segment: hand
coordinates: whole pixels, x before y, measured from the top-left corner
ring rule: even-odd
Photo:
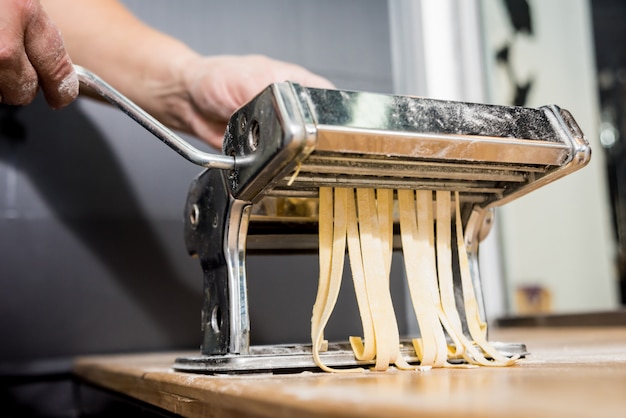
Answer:
[[[183,77],[189,97],[188,107],[184,109],[183,120],[186,125],[185,130],[191,133],[215,147],[221,149],[227,122],[234,111],[249,101],[271,83],[287,81],[293,81],[308,87],[334,88],[329,81],[297,65],[280,61],[257,55],[248,56],[226,56],[204,57],[196,59],[184,67],[185,73]]]
[[[73,69],[71,60],[66,51],[59,30],[42,8],[39,0],[0,0],[0,72],[0,103],[15,105],[26,105],[34,99],[40,86],[49,105],[54,108],[60,108],[69,104],[77,97],[79,88],[78,79]]]

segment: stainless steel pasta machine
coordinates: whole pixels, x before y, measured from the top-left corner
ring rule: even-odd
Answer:
[[[478,244],[489,231],[495,208],[584,167],[590,159],[592,150],[570,112],[553,105],[538,109],[436,100],[424,98],[349,91],[308,88],[289,82],[272,84],[232,115],[225,134],[222,154],[210,154],[195,149],[89,71],[77,66],[81,83],[95,90],[188,160],[206,168],[191,184],[185,210],[185,239],[189,253],[199,258],[204,277],[204,303],[201,316],[202,343],[200,355],[176,359],[174,369],[186,371],[212,373],[315,369],[309,345],[250,346],[246,268],[246,251],[313,251],[317,249],[317,193],[320,186],[444,190],[459,191],[466,246],[471,266],[472,279],[484,315],[478,260]],[[326,365],[338,367],[358,365],[347,343],[333,343],[323,355]],[[524,355],[526,347],[518,343],[494,343],[503,353]],[[402,343],[402,351],[409,360],[416,358],[409,344]],[[456,305],[463,306],[462,294],[458,292]]]

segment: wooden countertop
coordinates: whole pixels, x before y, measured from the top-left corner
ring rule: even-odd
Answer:
[[[490,341],[524,342],[531,354],[516,366],[505,368],[437,369],[421,372],[404,372],[395,370],[357,374],[302,373],[287,375],[256,374],[233,376],[213,376],[176,372],[170,368],[177,356],[199,353],[162,353],[80,357],[73,368],[78,377],[95,385],[116,391],[175,413],[189,417],[212,416],[229,417],[244,416],[267,417],[417,417],[602,417],[626,417],[626,327],[598,327],[568,328],[515,328],[491,330]]]

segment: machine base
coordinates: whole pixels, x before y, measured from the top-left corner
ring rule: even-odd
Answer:
[[[305,371],[320,371],[319,367],[315,363],[313,358],[310,344],[282,344],[278,345],[262,345],[250,347],[250,355],[231,354],[208,356],[204,355],[177,358],[173,366],[176,371],[209,374],[281,373],[295,373]],[[356,359],[348,342],[328,343],[328,350],[319,354],[325,365],[335,368],[349,368],[361,366],[367,368],[375,363],[371,361],[360,361]],[[491,342],[492,346],[506,356],[518,355],[522,358],[529,355],[524,343],[514,343]],[[400,341],[402,355],[411,364],[419,364],[410,340],[404,339]],[[458,360],[459,365],[464,360]]]

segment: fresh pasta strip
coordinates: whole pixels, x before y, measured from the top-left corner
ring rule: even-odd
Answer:
[[[399,341],[399,334],[389,288],[389,283],[385,275],[385,259],[383,255],[378,224],[378,218],[374,190],[370,189],[359,188],[356,192],[357,196],[357,203],[361,249],[366,282],[366,288],[375,331],[376,361],[373,370],[386,370],[390,363],[394,362],[397,356]]]
[[[394,199],[394,189],[376,189],[376,196],[379,226],[382,250],[385,266],[385,275],[387,291],[389,292],[390,287],[389,281],[390,277],[393,251],[393,221]],[[398,338],[398,343],[390,348],[395,351],[393,357],[395,360],[393,362],[397,368],[404,370],[424,369],[426,367],[420,366],[412,366],[403,358],[400,352],[399,335],[396,322],[394,338]],[[395,313],[393,317],[395,322]],[[389,299],[391,300],[390,292]]]
[[[365,281],[365,276],[362,257],[361,256],[361,247],[354,191],[353,189],[349,189],[347,199],[348,220],[347,233],[349,259],[353,278],[353,283],[363,329],[363,341],[360,337],[352,336],[349,339],[350,343],[356,358],[359,360],[369,361],[374,359],[376,352],[374,328]]]
[[[339,293],[343,271],[346,242],[347,214],[347,196],[346,189],[334,189],[334,209],[330,212],[324,213],[320,212],[320,222],[325,223],[320,229],[324,234],[319,236],[320,254],[324,254],[325,259],[322,261],[320,256],[320,282],[318,288],[318,293],[313,310],[312,325],[312,354],[317,365],[324,371],[335,372],[340,370],[331,368],[325,365],[320,358],[320,349],[324,346],[323,331],[333,311]],[[332,188],[329,192],[320,190],[320,209],[330,210],[333,202]],[[330,246],[330,251],[326,249],[322,250],[322,246]],[[326,222],[332,223],[332,227],[326,224]],[[330,199],[330,205],[326,199]],[[332,217],[326,214],[332,213]]]
[[[377,190],[375,195],[370,189],[357,189],[358,217],[349,199],[349,213],[348,242],[349,254],[353,271],[353,279],[363,325],[365,338],[363,342],[359,337],[349,337],[356,359],[375,360],[374,370],[386,370],[391,363],[402,369],[416,369],[400,355],[399,334],[389,287],[389,278],[393,246],[393,190]]]
[[[422,338],[413,340],[416,353],[422,364],[431,365],[435,367],[470,367],[474,365],[493,366],[510,365],[517,359],[509,359],[501,355],[497,359],[485,350],[494,360],[488,360],[480,350],[481,344],[477,345],[464,335],[454,295],[451,247],[451,194],[445,191],[436,192],[436,245],[432,241],[431,233],[433,226],[433,219],[429,214],[432,207],[432,193],[428,191],[417,191],[417,223],[423,227],[422,233],[427,236],[410,237],[410,228],[403,228],[403,222],[410,223],[412,216],[410,206],[407,207],[405,193],[399,194],[399,200],[401,207],[401,226],[407,278]],[[427,339],[432,338],[432,330],[439,330],[438,323],[431,315],[428,320],[419,321],[421,311],[415,308],[423,303],[411,289],[431,290],[432,311],[438,313],[438,319],[452,341],[452,347],[443,344],[440,332],[438,342],[434,344]],[[465,257],[467,269],[466,276],[471,282],[460,217],[459,199],[457,194],[456,221],[457,238],[460,237],[459,250]],[[416,280],[410,264],[422,264],[428,268],[422,267],[423,271],[430,272],[430,286],[424,283],[423,277]],[[466,285],[468,299],[473,302],[476,309],[471,312],[480,320],[473,289]],[[425,248],[419,250],[413,246],[412,242],[428,242],[431,251],[426,253]],[[461,357],[469,364],[465,365],[452,365],[447,360]],[[435,258],[437,265],[437,285],[432,286],[433,265]],[[411,255],[419,254],[419,259],[409,262]],[[484,329],[480,324],[473,327],[476,332]],[[433,349],[437,360],[431,363]],[[436,253],[431,250],[436,247]],[[445,355],[446,361],[442,361]],[[486,343],[484,337],[482,342]],[[438,290],[433,292],[433,288]]]
[[[451,235],[451,193],[447,191],[437,191],[435,200],[437,216],[436,225],[436,253],[438,270],[439,290],[443,312],[449,325],[446,329],[449,336],[453,339],[455,348],[448,353],[449,358],[463,358],[470,364],[490,365],[489,361],[480,353],[469,339],[464,334],[461,321],[456,302],[454,291],[452,264]]]
[[[464,350],[463,344],[459,344],[458,335],[462,333],[462,327],[456,304],[454,289],[452,263],[451,236],[451,197],[449,191],[437,191],[435,200],[436,204],[436,258],[438,277],[439,292],[441,300],[441,306],[444,314],[449,324],[448,334],[456,339],[454,352],[448,353],[450,357],[457,357],[462,355]]]
[[[442,191],[437,191],[435,200],[436,206],[436,220],[435,224],[436,228],[436,258],[439,289],[443,310],[451,324],[456,329],[461,329],[461,322],[458,316],[455,299],[453,281],[452,261],[451,238],[451,201],[450,192]]]
[[[385,272],[385,276],[388,280],[390,276],[393,248],[393,215],[394,193],[393,189],[376,189],[376,201],[380,234],[381,246],[383,252]]]
[[[460,199],[457,191],[455,195],[456,207],[456,235],[460,269],[465,311],[465,313],[470,334],[476,344],[487,354],[493,359],[488,365],[499,366],[506,366],[514,364],[519,358],[519,354],[510,358],[503,355],[494,348],[486,339],[486,331],[487,325],[481,320],[472,280],[462,229],[462,224],[460,212]]]
[[[319,331],[320,327],[321,314],[328,300],[328,288],[330,280],[330,269],[332,256],[333,242],[333,219],[334,215],[333,200],[333,188],[319,188],[319,218],[318,225],[319,255],[319,276],[317,294],[315,303],[313,307],[312,322],[312,335],[314,346],[317,339],[314,335]],[[320,338],[323,340],[323,330]]]
[[[432,229],[433,221],[431,191],[424,191],[398,190],[401,236],[404,255],[406,274],[413,307],[420,329],[421,339],[414,343],[416,352],[420,360],[421,365],[441,367],[445,364],[447,356],[447,344],[445,335],[439,319],[438,306],[437,274],[435,261],[434,238]]]
[[[442,367],[509,366],[520,357],[508,358],[497,351],[486,339],[486,324],[481,320],[475,295],[463,235],[458,191],[455,196],[455,229],[464,304],[464,313],[470,337],[465,335],[455,296],[452,247],[452,200],[450,191],[437,191],[433,201],[433,192],[426,190],[397,190],[397,196],[406,276],[413,307],[420,329],[421,338],[413,340],[414,349],[420,362],[419,366],[411,365],[401,356],[399,333],[391,296],[389,283],[393,248],[393,229],[394,191],[390,189],[343,189],[320,188],[319,215],[320,273],[318,291],[313,309],[311,336],[315,362],[323,370],[333,372],[360,371],[364,369],[335,369],[324,365],[319,352],[325,350],[324,329],[334,309],[340,288],[347,245],[355,292],[363,329],[363,338],[351,335],[350,342],[356,359],[374,363],[373,370],[384,371],[392,364],[401,369],[409,370]],[[465,359],[466,365],[452,365],[450,359]],[[433,203],[436,208],[436,217],[433,211]]]

